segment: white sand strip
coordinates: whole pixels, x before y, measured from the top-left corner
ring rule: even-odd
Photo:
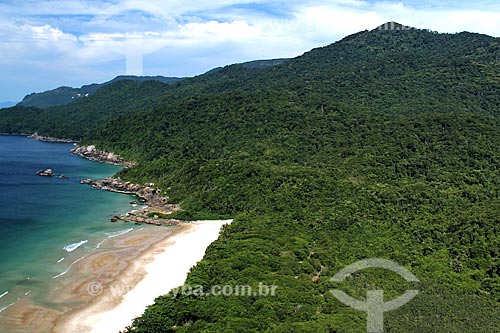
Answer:
[[[202,259],[208,246],[217,239],[222,226],[232,222],[232,220],[222,221],[195,221],[189,227],[164,241],[163,247],[145,255],[131,265],[121,277],[92,304],[70,316],[68,320],[55,328],[55,332],[67,333],[72,332],[87,333],[118,332],[131,324],[133,319],[143,314],[147,306],[154,303],[156,297],[166,294],[172,289],[183,285],[192,266]],[[145,273],[145,275],[132,289],[127,290],[137,276]]]

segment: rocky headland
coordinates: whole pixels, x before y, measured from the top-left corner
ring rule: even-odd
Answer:
[[[141,202],[148,206],[143,209],[128,213],[124,215],[116,215],[110,220],[113,222],[120,221],[160,225],[176,225],[181,222],[174,219],[170,219],[165,216],[181,209],[178,205],[168,204],[166,198],[161,196],[161,190],[154,187],[153,183],[142,185],[124,181],[119,178],[106,178],[102,180],[85,179],[80,181],[81,184],[87,184],[96,189],[125,194],[138,196]]]
[[[28,136],[29,138],[40,141],[58,143],[73,143],[76,141],[69,139],[64,139],[51,137],[45,136],[41,136],[36,132],[31,135]]]
[[[138,223],[136,224],[171,225],[177,225],[182,221],[168,218],[168,214],[180,210],[180,206],[167,203],[167,198],[161,196],[161,189],[155,188],[153,183],[149,183],[142,185],[124,181],[119,178],[106,178],[101,180],[84,179],[79,183],[89,185],[93,188],[107,191],[136,196],[140,198],[139,202],[132,202],[135,204],[144,203],[148,207],[121,215],[114,216],[111,220],[113,222],[120,221]],[[97,150],[95,146],[78,146],[70,150],[70,152],[81,157],[94,161],[128,167],[133,167],[135,163],[125,161],[122,157],[114,153]]]
[[[91,145],[92,146],[78,146],[70,150],[70,152],[78,156],[91,160],[104,163],[122,166],[127,167],[131,167],[135,165],[135,163],[125,161],[123,158],[118,155],[111,152],[107,152],[99,150],[97,150],[95,146]]]

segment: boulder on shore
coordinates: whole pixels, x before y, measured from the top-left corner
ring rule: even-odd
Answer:
[[[180,206],[173,204],[168,204],[167,198],[161,196],[161,190],[154,188],[124,181],[119,178],[106,178],[101,180],[83,179],[79,183],[89,185],[93,188],[113,192],[138,196],[140,199],[130,202],[135,205],[141,203],[145,203],[149,206],[140,210],[129,212],[124,215],[116,215],[111,218],[111,222],[123,221],[126,222],[132,222],[138,224],[166,225],[170,226],[180,224],[178,220],[166,218],[164,215],[180,210]]]

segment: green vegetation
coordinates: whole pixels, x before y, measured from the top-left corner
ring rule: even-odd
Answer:
[[[170,201],[182,204],[184,217],[210,214],[234,217],[234,222],[223,230],[220,238],[209,247],[204,258],[190,273],[186,284],[210,287],[216,285],[277,285],[275,297],[167,295],[159,298],[127,332],[365,332],[365,314],[346,307],[328,292],[336,287],[362,300],[368,287],[383,288],[388,299],[396,297],[409,287],[397,274],[381,270],[367,270],[342,283],[330,283],[331,276],[346,266],[364,258],[387,258],[405,266],[420,279],[418,296],[409,304],[385,315],[386,332],[500,332],[500,196],[500,39],[469,33],[450,35],[421,30],[387,31],[373,30],[352,35],[339,42],[270,67],[229,66],[158,90],[143,99],[114,84],[108,100],[102,88],[87,100],[105,121],[86,123],[80,130],[71,126],[73,116],[55,120],[56,113],[46,114],[45,132],[33,126],[42,135],[57,135],[58,130],[139,162],[139,166],[122,171],[119,177],[141,183],[153,181],[164,189]],[[3,110],[0,114],[0,132],[9,130],[14,122],[28,122],[32,114],[13,115]],[[135,96],[120,106],[114,105],[119,95]],[[122,105],[131,105],[126,111],[118,111]],[[132,88],[150,91],[133,83]]]
[[[46,108],[54,106],[65,105],[70,103],[79,98],[84,98],[86,94],[93,94],[99,87],[99,85],[95,84],[93,85],[89,85],[84,88],[60,87],[53,90],[48,91],[40,93],[33,93],[26,96],[23,99],[19,104],[19,106],[29,107]]]
[[[117,116],[124,115],[141,110],[145,110],[155,103],[155,99],[168,87],[162,83],[154,81],[148,81],[141,83],[127,80],[123,80],[103,87],[87,98],[77,100],[69,105],[53,107],[45,109],[18,106],[0,110],[0,133],[21,133],[30,134],[36,132],[44,136],[73,139],[79,140],[93,129]]]
[[[81,98],[85,98],[95,93],[100,88],[106,85],[123,80],[127,80],[137,82],[142,82],[150,80],[158,81],[167,84],[171,84],[181,80],[181,78],[173,78],[158,76],[153,77],[145,76],[119,76],[110,81],[102,84],[95,84],[85,85],[80,88],[64,87],[60,87],[56,89],[40,93],[33,93],[26,96],[24,98],[19,104],[19,106],[28,107],[34,107],[42,109],[69,104]]]

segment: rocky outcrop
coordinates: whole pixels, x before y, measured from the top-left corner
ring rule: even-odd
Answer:
[[[64,139],[51,137],[45,136],[40,136],[36,131],[35,133],[29,136],[28,137],[35,140],[47,142],[62,143],[73,143],[76,141],[69,139]]]
[[[137,224],[150,224],[160,226],[171,226],[180,224],[182,221],[171,219],[161,218],[153,212],[152,213],[150,208],[146,208],[136,212],[130,212],[124,215],[117,215],[112,218],[111,222],[123,221],[124,222],[131,222]]]
[[[151,183],[143,185],[136,184],[124,181],[119,178],[106,178],[102,180],[85,179],[80,181],[81,184],[88,184],[94,188],[118,193],[134,195],[142,199],[140,201],[148,205],[146,208],[123,215],[114,216],[110,221],[115,222],[119,220],[128,222],[141,223],[160,225],[174,225],[179,223],[179,221],[171,219],[160,218],[157,216],[164,216],[180,209],[178,205],[167,204],[167,198],[161,196],[161,189],[151,187],[155,185]]]
[[[37,173],[36,174],[40,176],[51,177],[57,177],[63,179],[65,179],[70,178],[65,175],[63,174],[58,174],[54,173],[52,169],[48,168],[50,169],[41,170],[37,171]]]
[[[54,175],[53,170],[51,169],[44,169],[46,170],[41,170],[37,171],[36,175],[42,176],[53,177]]]
[[[166,216],[171,213],[180,209],[178,205],[167,204],[167,198],[161,196],[161,189],[154,187],[155,183],[147,183],[142,185],[124,181],[119,178],[106,178],[101,180],[84,179],[79,183],[89,185],[96,189],[136,196],[141,200],[132,202],[133,205],[144,203],[147,207],[127,213],[123,215],[116,215],[110,220],[113,222],[121,221],[139,224],[170,225],[178,225],[181,221],[170,219]],[[113,153],[98,150],[93,146],[77,146],[71,150],[71,153],[90,160],[127,167],[131,167],[135,164],[124,161],[120,156]]]
[[[118,193],[135,195],[141,198],[151,206],[161,208],[165,208],[165,212],[171,212],[172,208],[171,205],[167,205],[167,199],[161,196],[161,190],[147,185],[141,185],[121,180],[120,178],[106,178],[102,180],[85,179],[80,181],[81,184],[87,184],[95,188]]]
[[[114,153],[97,150],[95,146],[91,145],[92,146],[78,146],[70,150],[70,152],[81,157],[91,160],[99,162],[111,164],[118,165],[126,167],[130,167],[134,166],[134,163],[124,161],[124,159]]]

